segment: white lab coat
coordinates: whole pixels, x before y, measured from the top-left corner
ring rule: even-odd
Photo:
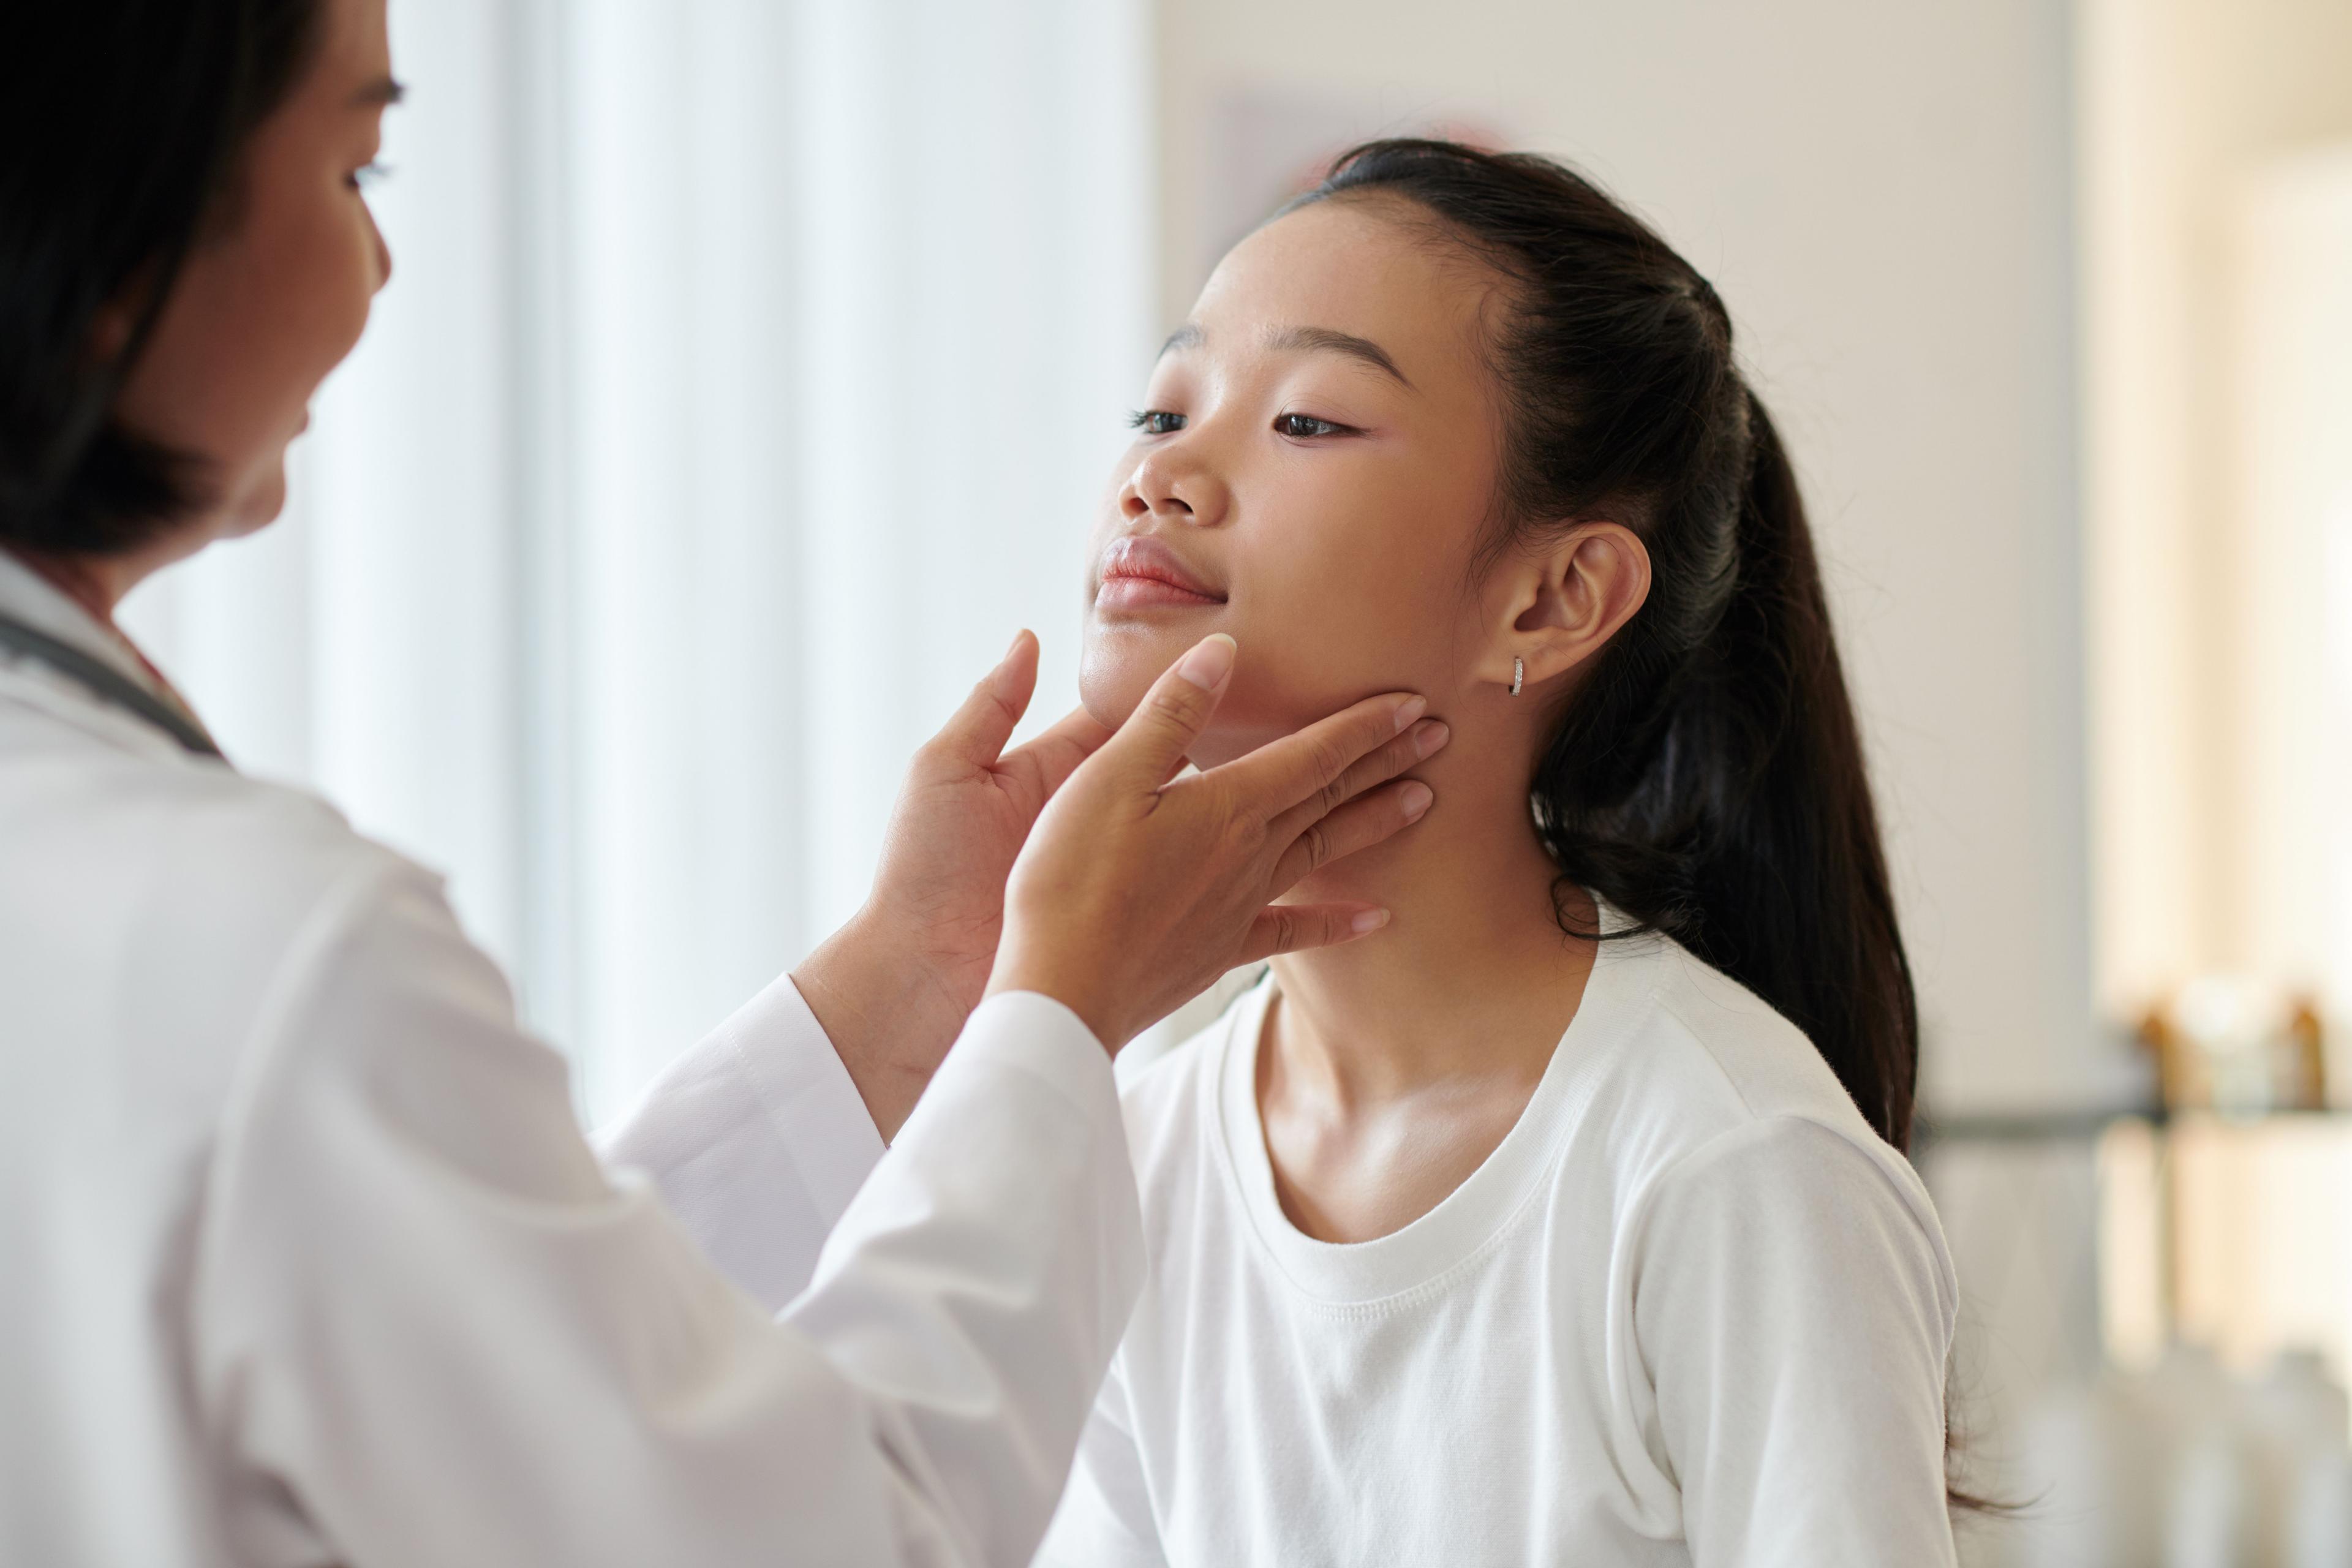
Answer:
[[[575,1126],[561,1058],[519,1030],[500,973],[458,931],[434,877],[355,835],[328,806],[205,761],[39,665],[0,658],[0,1563],[68,1565],[383,1564],[1024,1563],[1042,1531],[1142,1271],[1135,1194],[1108,1058],[1082,1023],[1042,996],[1002,996],[980,1010],[889,1155],[804,1005],[782,981],[680,1065],[613,1148],[653,1161],[676,1191],[757,1189],[764,1217],[726,1265],[788,1310],[774,1318],[701,1255],[641,1177],[601,1164]],[[94,621],[18,564],[0,555],[0,608],[145,679]]]

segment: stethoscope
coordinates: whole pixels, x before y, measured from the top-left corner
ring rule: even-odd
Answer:
[[[81,686],[104,703],[129,713],[164,731],[190,752],[225,762],[225,756],[207,732],[193,719],[102,661],[68,644],[10,616],[0,615],[0,648],[42,663]]]

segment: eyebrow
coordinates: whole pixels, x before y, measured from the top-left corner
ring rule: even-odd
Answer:
[[[1376,342],[1358,335],[1319,327],[1301,326],[1280,330],[1269,335],[1266,345],[1273,350],[1334,353],[1351,357],[1371,365],[1411,391],[1413,386],[1386,351]]]
[[[405,86],[389,76],[375,79],[363,86],[353,94],[350,103],[356,109],[385,108],[399,104],[405,97]]]
[[[1385,349],[1370,340],[1328,328],[1300,326],[1276,330],[1268,335],[1265,345],[1273,351],[1334,353],[1355,358],[1376,368],[1409,390],[1416,390]],[[1202,345],[1207,335],[1197,323],[1187,323],[1170,335],[1161,347],[1160,354]]]

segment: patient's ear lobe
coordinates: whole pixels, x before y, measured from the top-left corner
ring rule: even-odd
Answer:
[[[1595,522],[1574,526],[1538,554],[1523,557],[1504,570],[1503,612],[1476,675],[1508,687],[1517,676],[1525,692],[1588,664],[1645,602],[1651,580],[1650,560],[1642,541],[1622,523]]]

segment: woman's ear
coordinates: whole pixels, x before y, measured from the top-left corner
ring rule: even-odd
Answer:
[[[1649,590],[1652,571],[1646,548],[1633,531],[1613,521],[1579,524],[1537,555],[1522,555],[1498,574],[1503,588],[1487,648],[1474,673],[1481,679],[1529,691],[1587,663],[1642,606]]]
[[[90,327],[90,357],[98,364],[114,364],[125,352],[133,334],[136,317],[130,304],[119,296],[103,303],[92,316]]]

